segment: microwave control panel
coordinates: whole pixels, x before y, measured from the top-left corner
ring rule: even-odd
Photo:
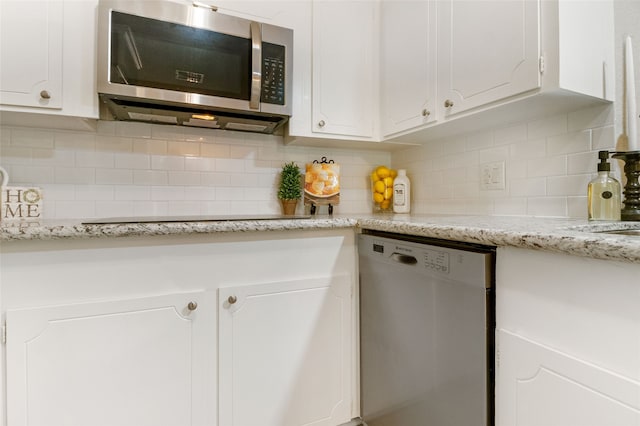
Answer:
[[[261,102],[265,103],[281,105],[285,105],[285,47],[283,46],[263,42],[262,47],[262,79]]]

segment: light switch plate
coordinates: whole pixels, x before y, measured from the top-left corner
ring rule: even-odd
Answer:
[[[495,162],[484,163],[480,165],[480,175],[481,189],[486,190],[505,190],[505,161],[497,161]]]

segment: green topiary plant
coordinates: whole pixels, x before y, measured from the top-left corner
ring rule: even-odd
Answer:
[[[285,164],[282,168],[280,186],[278,192],[278,198],[281,200],[296,200],[300,199],[302,195],[301,186],[301,172],[299,167],[292,161],[292,162]]]

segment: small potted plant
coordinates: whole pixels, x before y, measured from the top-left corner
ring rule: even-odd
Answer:
[[[280,184],[278,192],[278,197],[281,201],[284,215],[294,215],[298,201],[302,197],[301,182],[301,172],[299,167],[293,162],[285,164],[282,168]]]

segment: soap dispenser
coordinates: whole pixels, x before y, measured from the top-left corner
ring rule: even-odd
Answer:
[[[599,151],[598,155],[600,160],[598,164],[598,176],[591,180],[588,186],[588,220],[613,221],[621,220],[621,186],[619,182],[610,175],[610,163],[608,163],[609,151]]]

